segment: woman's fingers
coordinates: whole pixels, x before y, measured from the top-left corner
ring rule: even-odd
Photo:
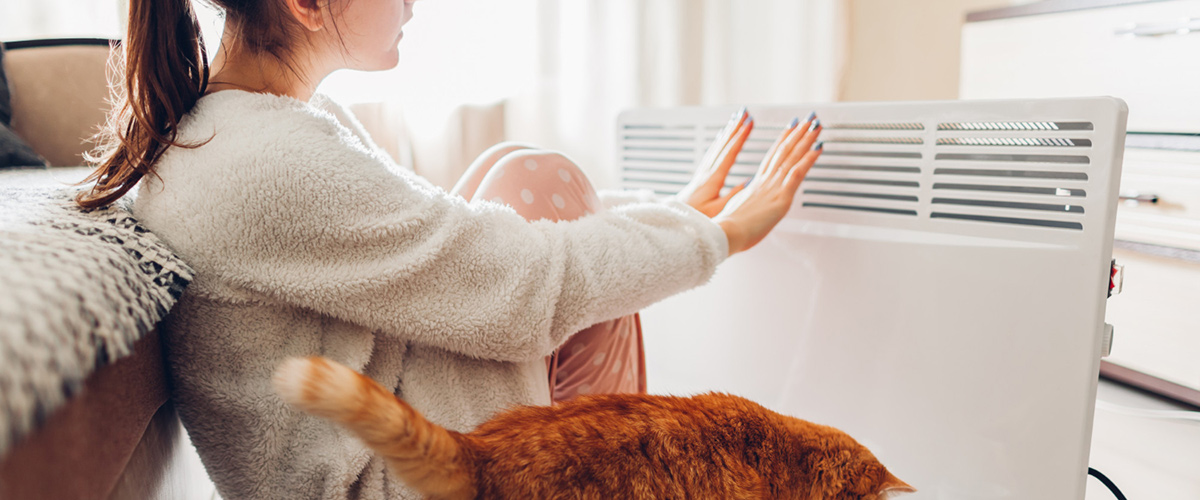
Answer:
[[[721,154],[720,158],[720,162],[717,166],[718,175],[713,177],[719,177],[722,185],[724,185],[724,180],[730,170],[734,164],[744,145],[754,127],[754,121],[752,117],[749,117],[741,124]]]
[[[763,167],[760,171],[765,178],[771,178],[778,174],[786,174],[785,168],[794,163],[803,155],[803,150],[798,151],[801,143],[813,129],[813,124],[818,122],[815,113],[810,113],[802,123],[797,117],[786,127],[772,152],[769,153]]]
[[[777,169],[782,162],[782,159],[789,155],[797,140],[800,130],[800,123],[798,118],[794,118],[787,128],[787,132],[783,137],[775,154],[770,160],[767,172],[768,176]]]
[[[718,161],[728,148],[730,142],[736,138],[739,131],[743,128],[746,121],[750,118],[746,108],[743,107],[732,115],[729,121],[717,135],[700,164],[700,168],[711,171],[719,164]]]
[[[823,128],[821,126],[819,119],[814,119],[809,123],[805,132],[792,150],[790,155],[782,161],[781,168],[786,168],[796,164],[811,150]]]
[[[795,192],[823,150],[823,143],[818,142],[808,150],[796,164],[792,167],[785,180],[785,186],[791,192]]]
[[[792,123],[784,127],[780,135],[768,150],[755,174],[754,178],[765,178],[772,169],[775,160],[779,155],[791,133],[798,124],[798,119],[794,119]]]

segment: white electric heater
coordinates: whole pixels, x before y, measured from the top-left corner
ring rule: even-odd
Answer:
[[[804,182],[790,214],[764,242],[724,263],[711,283],[643,310],[650,389],[656,393],[689,394],[717,390],[745,396],[777,411],[843,429],[868,446],[895,474],[921,490],[910,499],[1075,500],[1084,496],[1099,361],[1111,337],[1104,323],[1116,205],[1127,110],[1122,100],[1109,98],[844,104],[750,107],[757,124],[729,180],[731,186],[751,175],[784,123],[815,110],[823,122],[825,151]],[[622,186],[674,194],[688,181],[703,152],[736,108],[637,109],[622,114],[617,128]]]

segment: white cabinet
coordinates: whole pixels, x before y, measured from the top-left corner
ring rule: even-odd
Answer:
[[[1200,0],[1176,0],[966,23],[963,30],[960,98],[967,99],[1064,97],[1109,95],[1124,99],[1130,107],[1128,130],[1134,132],[1200,133],[1200,99],[1196,88],[1200,78],[1200,20]]]
[[[1117,210],[1115,259],[1125,266],[1125,293],[1108,300],[1107,321],[1115,326],[1114,345],[1108,362],[1139,372],[1129,375],[1159,390],[1195,402],[1200,399],[1200,150],[1200,7],[1200,0],[1172,0],[1117,3],[1121,5],[1008,17],[1020,8],[973,14],[962,30],[961,99],[1116,96],[1129,105],[1128,131],[1120,193],[1141,200],[1121,202]],[[1115,3],[1097,0],[1093,4]]]

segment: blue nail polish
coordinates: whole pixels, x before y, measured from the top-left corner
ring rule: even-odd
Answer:
[[[812,123],[809,129],[810,132],[813,131],[820,126],[820,121],[821,120],[817,119],[812,122]]]
[[[749,185],[753,179],[753,176],[752,176],[746,180],[742,185],[743,188]]]
[[[799,123],[799,118],[797,117],[791,121],[788,127],[788,128],[792,128],[796,127]]]
[[[810,112],[810,114],[805,118],[805,122],[812,122],[816,117],[816,115],[815,110],[814,112]]]
[[[823,149],[823,141],[819,141],[813,146],[812,150],[815,151],[819,151]]]
[[[747,125],[753,124],[754,120],[753,117],[749,117],[746,122]]]

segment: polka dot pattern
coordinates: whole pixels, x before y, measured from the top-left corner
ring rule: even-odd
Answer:
[[[493,163],[484,167],[486,174],[478,176],[482,182],[472,192],[472,199],[488,200],[507,205],[528,220],[573,220],[601,210],[600,201],[585,175],[570,160],[559,154],[532,150],[518,154],[498,156]],[[550,382],[553,401],[563,401],[582,394],[645,393],[645,381],[641,335],[634,315],[598,324],[578,332],[567,340],[552,359]]]
[[[631,315],[595,325],[573,335],[553,358],[551,366],[553,401],[564,401],[585,393],[596,394],[640,393],[645,391],[645,378],[642,367],[642,348],[640,335],[620,334],[624,330],[638,332],[637,319]],[[586,385],[588,389],[582,393],[580,388]]]

